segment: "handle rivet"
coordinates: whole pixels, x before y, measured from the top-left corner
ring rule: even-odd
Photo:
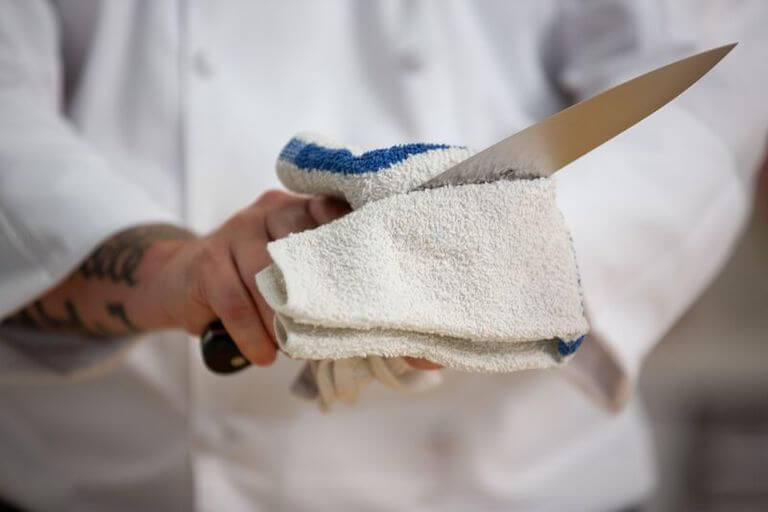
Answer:
[[[239,356],[235,356],[230,359],[230,365],[234,367],[239,367],[244,366],[247,362],[247,360],[242,356],[237,355]]]

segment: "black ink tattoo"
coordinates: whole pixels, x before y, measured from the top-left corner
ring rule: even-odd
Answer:
[[[4,326],[77,334],[102,338],[122,335],[139,331],[128,318],[124,305],[118,302],[111,302],[106,304],[105,309],[110,316],[118,319],[122,327],[118,329],[109,329],[99,322],[94,322],[92,327],[86,326],[73,300],[69,299],[64,301],[65,314],[62,316],[52,314],[39,299],[30,306],[2,322]]]
[[[119,234],[102,244],[81,264],[79,271],[84,279],[106,279],[117,284],[122,283],[131,287],[138,284],[137,271],[146,253],[153,243],[160,240],[186,240],[194,238],[193,234],[183,229],[168,225],[155,225],[134,228]],[[98,337],[116,336],[141,331],[130,319],[122,302],[108,302],[104,305],[106,314],[118,322],[119,327],[115,329],[106,328],[103,324],[94,321],[91,326],[86,325],[73,300],[68,298],[63,304],[65,312],[63,316],[52,314],[39,299],[13,316],[0,321],[0,325],[40,330],[66,332]]]
[[[62,318],[51,315],[44,307],[42,301],[39,300],[34,303],[32,307],[40,320],[41,324],[52,329],[67,331],[82,331],[85,327],[72,299],[65,301],[64,305],[66,310],[66,316]]]
[[[53,330],[70,333],[77,333],[91,335],[99,335],[86,327],[73,301],[69,299],[64,302],[66,314],[63,316],[54,315],[46,308],[41,300],[37,300],[30,306],[2,322],[3,325],[27,328],[41,330]]]
[[[127,328],[128,332],[138,332],[139,330],[132,323],[129,319],[122,303],[107,303],[106,306],[107,312],[111,315],[119,319],[123,325]]]
[[[134,287],[137,283],[136,272],[141,263],[146,252],[156,240],[183,240],[193,238],[192,234],[185,230],[173,226],[159,225],[131,229],[115,236],[96,249],[80,266],[80,272],[87,279],[108,279],[115,283],[123,283]]]

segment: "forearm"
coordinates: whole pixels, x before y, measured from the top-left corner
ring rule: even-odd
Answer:
[[[179,328],[191,334],[201,334],[213,319],[220,319],[242,352],[253,363],[263,365],[271,364],[277,354],[272,331],[273,313],[256,288],[254,276],[271,262],[267,249],[268,242],[333,220],[350,211],[345,203],[322,197],[307,198],[270,190],[251,205],[236,213],[216,230],[200,238],[183,229],[165,224],[144,225],[124,231],[101,244],[73,272],[54,288],[5,320],[4,324],[40,330],[75,333],[101,337],[118,336],[140,331]]]
[[[163,265],[188,240],[196,237],[188,231],[171,225],[145,225],[126,230],[109,239],[93,251],[76,270],[54,288],[3,321],[3,325],[50,331],[67,332],[102,337],[117,336],[143,331],[179,327],[163,305]]]

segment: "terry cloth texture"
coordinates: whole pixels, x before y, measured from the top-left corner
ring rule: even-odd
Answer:
[[[304,133],[291,140],[281,154],[277,166],[280,181],[295,192],[327,194],[347,199],[356,211],[327,225],[270,243],[268,249],[274,263],[256,276],[258,288],[275,312],[275,327],[280,346],[289,356],[317,361],[361,358],[345,364],[359,374],[377,376],[370,368],[371,355],[387,358],[421,357],[455,369],[479,372],[504,372],[557,366],[569,358],[588,330],[583,308],[577,268],[568,231],[555,204],[555,183],[547,177],[410,191],[471,154],[467,148],[432,144],[412,144],[365,152],[344,148]],[[312,363],[311,373],[321,395],[335,373],[327,363]],[[360,370],[363,358],[369,358],[367,371]],[[417,381],[408,371],[404,380]]]

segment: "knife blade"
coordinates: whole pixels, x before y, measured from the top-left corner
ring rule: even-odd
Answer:
[[[705,74],[738,44],[732,43],[685,58],[646,73],[572,106],[510,136],[454,166],[421,185],[417,190],[443,186],[490,182],[500,179],[513,179],[548,176],[636,124],[675,98]],[[210,324],[201,338],[202,359],[213,373],[228,374],[244,369],[250,364],[218,320]]]
[[[646,73],[572,106],[512,135],[452,167],[417,188],[422,189],[442,186],[489,182],[504,178],[548,176],[636,124],[675,98],[705,74],[738,44],[732,43],[685,58]]]

